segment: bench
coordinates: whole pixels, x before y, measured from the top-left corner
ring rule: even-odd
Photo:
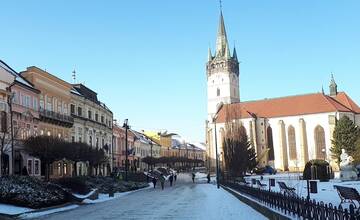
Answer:
[[[339,196],[341,200],[341,201],[340,205],[344,203],[350,203],[357,207],[354,201],[357,201],[358,204],[360,204],[360,197],[359,193],[356,189],[348,187],[334,185],[335,190],[336,189]]]
[[[267,185],[262,183],[258,180],[256,180],[256,184],[260,187],[258,188],[263,188],[267,186]]]
[[[243,185],[249,185],[251,184],[244,179],[246,178],[240,177],[238,178],[236,178],[235,181],[240,184]]]
[[[286,182],[283,182],[279,181],[278,184],[280,188],[281,193],[284,193],[282,194],[287,195],[293,197],[298,197],[298,196],[295,192],[295,188],[289,187],[284,183]]]

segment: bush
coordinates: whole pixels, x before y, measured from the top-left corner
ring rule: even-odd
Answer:
[[[90,186],[86,184],[86,178],[84,177],[79,176],[75,177],[67,177],[53,180],[52,182],[70,190],[70,191],[74,193],[85,194],[89,193],[91,190]]]
[[[0,203],[11,204],[13,205],[27,207],[36,209],[46,207],[63,204],[69,201],[68,193],[60,187],[56,185],[44,182],[40,180],[33,177],[25,176],[8,176],[0,178]]]
[[[333,178],[332,174],[332,170],[331,167],[327,161],[318,159],[316,159],[308,162],[305,166],[305,168],[303,172],[303,179],[306,180],[313,180],[328,181],[332,178]]]

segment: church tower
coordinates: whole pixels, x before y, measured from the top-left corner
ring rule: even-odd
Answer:
[[[220,17],[218,30],[216,42],[216,49],[213,56],[210,47],[208,53],[208,60],[206,65],[207,79],[208,112],[208,119],[211,123],[211,119],[217,111],[217,105],[222,102],[222,103],[226,104],[238,102],[240,101],[239,86],[239,64],[235,47],[231,56],[230,52],[225,27],[222,11],[220,11]]]

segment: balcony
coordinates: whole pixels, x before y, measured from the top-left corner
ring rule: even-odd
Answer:
[[[50,123],[55,124],[66,127],[72,127],[74,123],[74,118],[70,116],[66,115],[43,109],[40,109],[40,120]]]

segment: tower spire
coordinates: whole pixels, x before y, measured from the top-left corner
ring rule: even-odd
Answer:
[[[210,47],[208,49],[208,62],[212,61],[213,58],[212,55]]]
[[[337,89],[337,85],[334,79],[333,73],[331,73],[331,79],[329,87],[330,91],[330,96],[336,96],[338,92]]]
[[[238,61],[236,49],[235,43],[234,42],[234,46],[232,58],[237,61]]]
[[[220,10],[220,15],[218,31],[216,43],[216,56],[224,57],[226,55],[227,51],[226,50],[226,46],[228,49],[228,43],[227,39],[226,32],[222,10]]]

